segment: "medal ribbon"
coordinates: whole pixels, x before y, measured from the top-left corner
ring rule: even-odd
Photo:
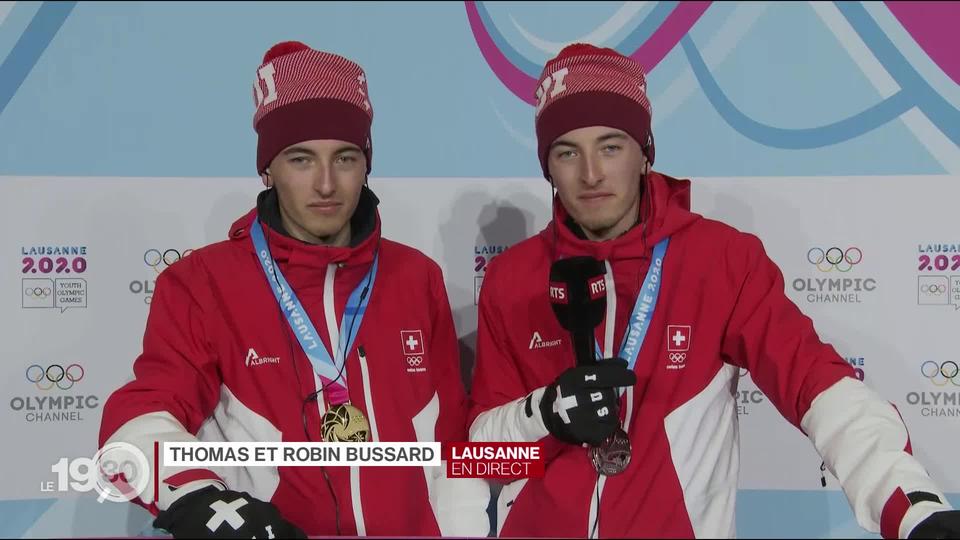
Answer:
[[[368,272],[349,296],[340,326],[341,340],[346,339],[343,357],[337,354],[335,360],[322,342],[316,329],[295,293],[286,280],[271,254],[259,219],[255,216],[251,229],[251,238],[264,273],[271,285],[271,289],[299,343],[324,385],[329,385],[330,402],[334,404],[344,403],[349,400],[347,390],[347,371],[341,367],[352,348],[362,322],[376,276],[379,256],[375,256]],[[349,336],[344,336],[346,320],[348,316],[358,318]],[[369,282],[368,294],[362,295],[363,284]]]

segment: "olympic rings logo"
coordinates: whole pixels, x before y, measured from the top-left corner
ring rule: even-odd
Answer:
[[[960,372],[960,367],[956,362],[948,361],[938,364],[932,361],[925,361],[921,367],[921,372],[924,377],[930,379],[933,384],[937,386],[945,386],[949,381],[955,386],[960,386],[960,380],[957,379],[958,372]],[[941,375],[943,379],[942,382],[938,382]]]
[[[69,390],[73,385],[84,377],[85,372],[83,367],[76,363],[69,365],[66,369],[58,364],[52,364],[45,369],[41,366],[36,364],[29,366],[26,371],[26,377],[29,382],[35,383],[38,389],[46,391],[51,389],[55,386],[63,390]]]
[[[925,294],[936,295],[941,295],[945,293],[947,289],[946,285],[937,285],[923,284],[920,288],[921,292]]]
[[[686,359],[686,353],[670,353],[668,356],[670,361],[674,363],[683,363]]]
[[[49,297],[52,292],[51,288],[47,287],[42,288],[40,287],[35,287],[31,288],[29,287],[24,289],[24,293],[27,297],[44,298]]]
[[[845,251],[837,247],[832,247],[824,251],[823,249],[814,247],[807,252],[807,261],[814,265],[822,272],[829,272],[835,269],[841,272],[848,272],[855,266],[861,262],[863,258],[863,254],[861,249],[856,247],[849,247]]]
[[[182,253],[176,249],[171,248],[163,251],[151,248],[144,252],[143,259],[146,265],[154,269],[158,274],[169,266],[192,253],[193,249],[187,249]]]
[[[420,356],[407,356],[406,360],[407,360],[408,365],[411,367],[417,367],[421,365],[422,361],[422,357]]]

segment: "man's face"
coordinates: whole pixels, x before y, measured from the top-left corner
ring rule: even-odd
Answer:
[[[354,144],[338,140],[312,140],[295,144],[284,149],[270,163],[265,181],[276,186],[283,221],[291,235],[306,242],[344,245],[349,241],[349,230],[345,230],[356,208],[366,177],[366,158],[361,149]]]
[[[584,230],[588,238],[595,240],[605,240],[618,236],[633,226],[638,218],[641,176],[648,171],[647,161],[639,144],[628,134],[618,129],[601,126],[592,126],[573,130],[562,135],[553,142],[548,154],[548,169],[565,209]]]

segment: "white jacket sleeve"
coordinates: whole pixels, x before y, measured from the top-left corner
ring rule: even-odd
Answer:
[[[487,509],[490,498],[490,486],[485,480],[472,478],[448,478],[446,474],[446,461],[442,459],[440,467],[423,467],[424,471],[429,501],[442,536],[471,537],[483,537],[488,535],[490,527]],[[417,414],[411,419],[419,441],[435,441],[435,428],[440,412],[440,397],[436,393],[432,400]]]
[[[216,473],[209,469],[193,467],[174,467],[162,464],[162,442],[196,442],[197,438],[191,434],[169,413],[164,411],[144,414],[128,421],[115,431],[102,447],[108,454],[111,449],[125,453],[130,452],[116,443],[124,443],[136,449],[131,452],[140,452],[148,468],[144,471],[136,471],[136,475],[145,475],[145,484],[139,484],[136,479],[126,479],[129,485],[142,488],[138,498],[148,508],[154,508],[159,511],[165,510],[182,496],[211,485],[225,490],[225,484]],[[154,469],[159,466],[156,477],[160,479],[160,485],[154,486]],[[135,464],[140,456],[129,456],[135,458],[131,460]],[[156,457],[160,457],[158,465]]]
[[[922,465],[913,457],[909,434],[897,409],[860,381],[846,376],[817,396],[802,419],[801,426],[823,458],[827,468],[840,482],[859,524],[870,532],[880,532],[884,538],[906,538],[917,524],[934,512],[951,509],[944,495],[936,486]],[[918,493],[926,494],[930,500],[913,503]]]
[[[428,479],[430,502],[442,536],[463,537],[486,537],[490,529],[489,517],[486,511],[490,500],[490,488],[486,480],[473,478],[447,478],[446,473],[446,461],[439,467],[433,468]]]
[[[547,436],[549,432],[543,422],[540,410],[540,404],[546,388],[541,386],[522,399],[493,408],[478,415],[469,429],[469,438],[471,442],[536,442]]]

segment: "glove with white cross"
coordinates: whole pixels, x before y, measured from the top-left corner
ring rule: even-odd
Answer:
[[[284,519],[274,505],[254,498],[247,493],[227,490],[222,491],[212,486],[188,494],[175,501],[168,509],[159,513],[153,526],[165,530],[177,538],[306,538],[305,534],[297,527]]]
[[[631,386],[636,383],[636,374],[627,367],[627,362],[619,358],[602,359],[594,364],[572,367],[563,372],[545,391],[540,403],[541,416],[548,431],[559,439],[569,443],[599,445],[619,428],[619,396],[617,388]]]

